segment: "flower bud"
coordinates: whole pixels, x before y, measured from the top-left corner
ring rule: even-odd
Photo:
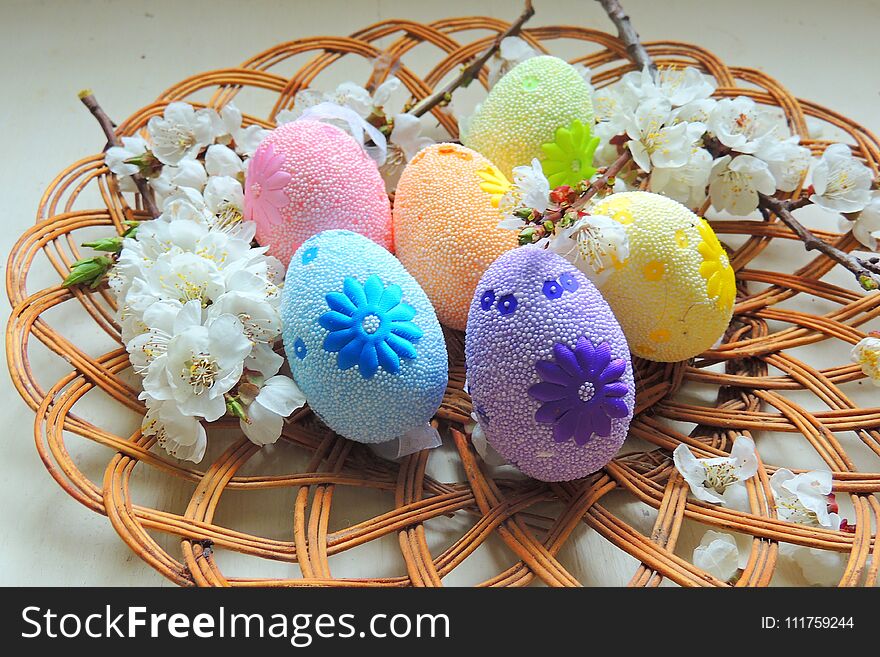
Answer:
[[[92,258],[82,259],[74,263],[69,274],[61,284],[65,287],[69,287],[82,284],[88,284],[93,288],[97,287],[102,281],[106,273],[113,264],[114,260],[107,256],[99,256]]]
[[[233,397],[227,396],[226,399],[226,408],[228,413],[244,421],[249,421],[244,407],[238,399]]]
[[[119,235],[115,237],[102,239],[94,241],[82,243],[82,246],[105,252],[119,253],[122,248],[122,239]]]
[[[550,192],[550,199],[552,202],[560,205],[565,204],[570,204],[574,199],[572,188],[568,185],[561,185]]]
[[[861,274],[858,279],[860,285],[864,290],[869,291],[877,290],[880,285],[876,282],[872,276],[865,274]]]
[[[163,167],[161,162],[150,150],[146,150],[145,152],[137,156],[124,160],[124,164],[131,164],[137,166],[141,175],[146,178],[154,178],[160,175]]]

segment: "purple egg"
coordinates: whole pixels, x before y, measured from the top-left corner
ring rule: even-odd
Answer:
[[[469,310],[465,347],[468,384],[476,415],[489,443],[504,457],[528,475],[543,481],[565,481],[581,478],[600,469],[613,458],[626,438],[635,403],[634,378],[627,340],[609,306],[594,285],[578,269],[557,254],[529,245],[505,253],[490,266],[480,281]]]

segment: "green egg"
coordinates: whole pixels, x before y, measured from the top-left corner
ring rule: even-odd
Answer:
[[[592,156],[599,140],[590,134],[594,119],[589,85],[572,65],[555,56],[539,56],[523,61],[499,80],[462,130],[461,139],[464,145],[477,151],[493,162],[507,176],[511,178],[513,167],[529,164],[535,158],[539,159],[552,186],[576,183],[593,175]]]

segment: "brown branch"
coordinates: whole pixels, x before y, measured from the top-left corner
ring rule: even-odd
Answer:
[[[114,123],[100,105],[90,90],[81,91],[78,97],[98,122],[104,133],[110,146],[122,146],[121,141],[116,134]],[[145,210],[154,218],[158,217],[160,213],[156,205],[153,194],[145,178],[139,173],[134,173],[132,178],[143,200]]]
[[[803,198],[796,201],[784,201],[771,196],[760,194],[759,207],[772,213],[790,228],[804,244],[806,251],[817,250],[852,272],[862,288],[869,291],[880,288],[880,279],[877,275],[880,271],[877,262],[867,261],[844,251],[816,236],[793,216],[792,211],[809,203],[804,203]]]
[[[562,218],[566,212],[573,210],[577,211],[584,207],[591,198],[608,186],[609,182],[632,160],[632,155],[630,149],[624,149],[621,155],[594,181],[587,188],[570,206],[556,210],[545,215],[541,219],[541,221],[552,221],[554,223]]]
[[[466,67],[462,69],[457,76],[443,87],[420,101],[407,112],[419,118],[442,102],[449,102],[452,92],[459,87],[466,86],[475,79],[480,70],[499,48],[503,39],[518,34],[523,26],[534,14],[534,10],[531,0],[526,0],[523,12],[513,24],[496,38],[491,46]]]
[[[627,52],[631,60],[641,69],[647,67],[655,77],[657,73],[657,68],[651,57],[642,43],[628,16],[618,0],[597,0],[601,5],[618,30],[618,37],[625,44]]]

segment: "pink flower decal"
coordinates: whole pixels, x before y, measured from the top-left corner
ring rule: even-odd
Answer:
[[[276,154],[272,144],[267,144],[264,148],[260,148],[250,162],[245,183],[245,198],[244,203],[245,219],[269,225],[282,223],[281,210],[289,204],[289,197],[284,190],[291,178],[291,174],[281,169],[285,160],[284,155]]]

